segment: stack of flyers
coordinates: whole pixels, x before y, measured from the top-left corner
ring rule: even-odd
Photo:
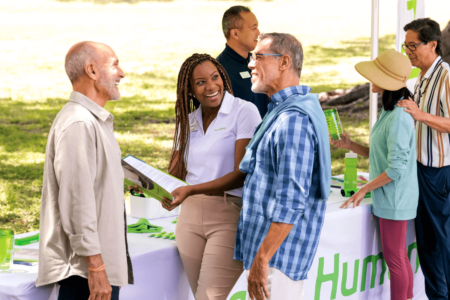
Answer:
[[[29,266],[34,266],[38,264],[39,250],[37,249],[19,249],[15,248],[14,251],[14,259],[13,263],[16,264],[24,265]]]

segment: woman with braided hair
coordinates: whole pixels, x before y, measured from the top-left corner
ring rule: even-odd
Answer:
[[[243,271],[242,262],[233,259],[236,234],[242,202],[242,188],[245,175],[239,169],[239,164],[245,153],[245,149],[261,120],[258,110],[254,104],[233,96],[229,77],[220,63],[207,54],[194,54],[184,62],[178,75],[177,98],[175,110],[176,116],[176,129],[169,170],[170,174],[186,181],[190,185],[173,190],[173,201],[165,200],[169,205],[162,204],[165,209],[171,210],[183,203],[176,230],[178,248],[191,287],[196,300],[225,300]]]

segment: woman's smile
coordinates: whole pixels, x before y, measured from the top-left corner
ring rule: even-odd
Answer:
[[[205,98],[211,101],[214,101],[219,99],[219,89],[218,91],[211,93],[207,95],[205,95]]]

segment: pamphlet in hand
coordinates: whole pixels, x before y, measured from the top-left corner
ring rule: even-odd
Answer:
[[[126,187],[138,185],[140,190],[151,197],[160,201],[163,201],[163,197],[169,199],[173,199],[171,193],[179,187],[185,186],[189,185],[187,183],[163,172],[130,155],[129,155],[122,159],[122,165],[125,176],[124,183]]]

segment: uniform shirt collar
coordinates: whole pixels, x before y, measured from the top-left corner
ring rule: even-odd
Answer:
[[[234,50],[227,44],[226,43],[225,53],[231,57],[233,59],[241,63],[243,63],[248,64],[251,54],[250,52],[247,58],[245,58],[243,57]]]
[[[229,93],[226,91],[225,90],[224,96],[219,113],[228,115],[230,112],[234,98],[234,96]]]
[[[442,60],[441,57],[442,56],[438,56],[435,60],[431,66],[427,71],[423,77],[424,78],[428,79],[432,74],[435,69],[436,66],[439,61]]]
[[[220,108],[218,114],[224,114],[228,115],[230,113],[234,98],[234,96],[229,93],[226,90],[224,96],[224,97]],[[200,123],[202,123],[202,106],[200,105],[196,110],[194,113],[195,113],[195,116],[196,120]]]
[[[113,117],[114,119],[113,115],[89,98],[83,94],[75,91],[72,91],[70,96],[69,101],[77,103],[83,106],[87,109],[94,115],[100,119],[104,122],[109,118],[110,118],[112,122]]]
[[[307,86],[299,85],[298,86],[294,86],[288,87],[279,91],[273,95],[272,94],[271,101],[272,102],[276,102],[280,103],[284,102],[287,98],[294,94],[299,94],[304,95],[308,94],[311,90],[311,87]]]

